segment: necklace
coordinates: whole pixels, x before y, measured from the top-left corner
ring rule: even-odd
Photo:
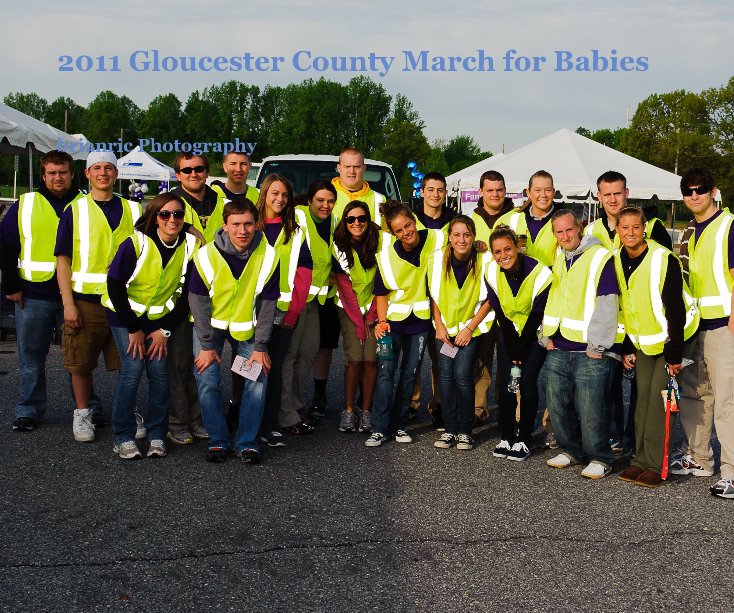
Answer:
[[[157,232],[157,234],[160,240],[164,247],[168,249],[174,249],[177,247],[178,241],[178,235],[176,238],[175,242],[171,245],[167,244],[163,238],[160,233],[160,229],[158,227]]]

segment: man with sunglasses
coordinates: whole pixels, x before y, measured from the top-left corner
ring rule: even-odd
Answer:
[[[117,178],[117,160],[112,152],[94,151],[88,155],[85,173],[91,188],[88,196],[72,201],[65,209],[59,221],[55,249],[57,277],[62,299],[64,315],[62,344],[65,366],[71,375],[75,407],[72,431],[77,442],[92,442],[96,436],[90,405],[92,390],[93,373],[102,352],[108,370],[119,370],[119,359],[101,298],[106,289],[107,271],[111,261],[122,241],[133,233],[135,223],[141,214],[140,203],[126,200],[112,192]]]
[[[193,327],[185,319],[179,326],[172,330],[168,342],[168,363],[170,388],[168,441],[177,445],[191,445],[195,440],[208,440],[209,436],[203,424],[193,371],[192,349],[193,345]],[[189,153],[179,153],[174,160],[174,169],[177,179],[182,184],[171,191],[183,199],[186,204],[184,221],[201,230],[207,242],[211,241],[216,231],[222,226],[221,213],[225,200],[224,196],[218,193],[206,184],[209,171],[209,162],[206,156]]]
[[[721,449],[721,478],[710,489],[710,494],[734,500],[734,316],[732,312],[734,281],[734,216],[726,209],[720,210],[714,201],[717,191],[712,173],[702,168],[693,168],[684,174],[680,184],[684,203],[694,216],[694,231],[688,243],[688,263],[689,285],[701,316],[698,334],[686,346],[684,355],[694,360],[693,364],[682,370],[680,378],[680,418],[687,442],[686,453],[674,459],[670,467],[673,474],[709,477],[713,475],[714,459],[711,444],[712,425],[715,426]]]

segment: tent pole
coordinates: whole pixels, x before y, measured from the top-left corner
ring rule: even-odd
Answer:
[[[14,171],[13,194],[13,200],[17,200],[17,176],[19,168],[19,155],[14,155]]]
[[[30,144],[28,145],[29,165],[29,191],[33,191],[33,170],[32,149]]]

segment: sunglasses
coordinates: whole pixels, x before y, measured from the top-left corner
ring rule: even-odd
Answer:
[[[196,172],[198,174],[204,173],[206,171],[206,167],[202,165],[191,167],[184,167],[180,168],[179,172],[189,176],[192,172]]]
[[[357,216],[347,216],[346,215],[345,220],[348,225],[354,224],[356,222],[362,223],[366,223],[369,219],[367,215],[359,215]]]
[[[185,214],[184,210],[179,209],[175,211],[168,211],[166,210],[157,212],[157,216],[161,219],[165,221],[169,219],[172,215],[175,219],[179,220],[184,218]]]
[[[695,192],[696,194],[701,195],[707,194],[710,190],[708,187],[703,186],[697,187],[685,187],[681,188],[681,192],[684,197],[689,197]]]

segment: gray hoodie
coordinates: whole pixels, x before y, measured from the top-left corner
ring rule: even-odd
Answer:
[[[597,296],[595,308],[591,318],[587,334],[587,352],[598,355],[605,354],[620,360],[619,355],[608,350],[614,345],[617,332],[617,322],[619,307],[619,294],[609,294],[601,296]],[[579,246],[573,251],[563,250],[566,260],[574,261],[582,254],[591,247],[602,242],[594,235],[583,235]],[[538,342],[545,348],[550,339],[542,335]]]
[[[213,331],[211,324],[212,303],[210,297],[189,293],[189,304],[194,321],[195,331],[203,349],[210,350],[214,348]],[[254,337],[254,351],[267,351],[267,346],[270,339],[276,304],[276,300],[263,300],[258,297],[256,301],[256,321]],[[261,231],[256,232],[250,245],[242,252],[238,252],[223,229],[219,229],[215,234],[214,243],[222,252],[229,256],[233,256],[246,262],[263,239],[263,235]]]

